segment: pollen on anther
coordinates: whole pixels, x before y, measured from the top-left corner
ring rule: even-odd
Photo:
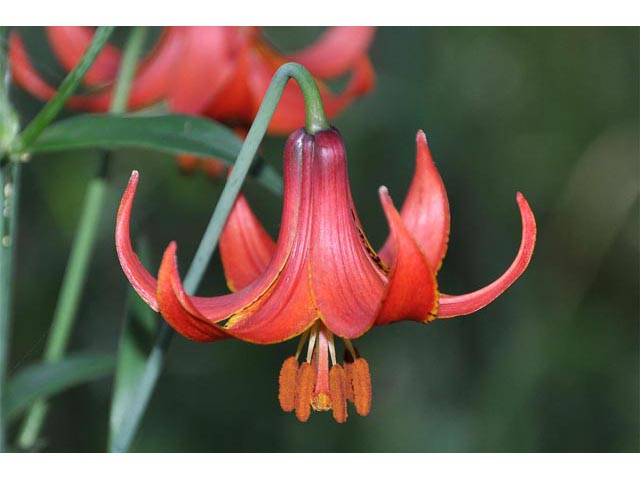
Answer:
[[[347,381],[345,372],[340,365],[336,364],[331,368],[329,376],[330,392],[332,403],[333,418],[339,423],[344,423],[347,419],[348,415],[347,410],[346,396],[347,386]]]
[[[349,375],[353,392],[353,402],[355,405],[357,413],[362,416],[365,416],[369,414],[371,406],[372,394],[370,373],[368,364],[364,358],[358,357],[350,366],[349,370]]]
[[[312,365],[307,362],[303,362],[297,372],[296,378],[295,399],[295,409],[298,420],[302,422],[306,422],[311,414],[311,401],[315,386],[316,378],[316,372]]]
[[[285,360],[281,368],[279,376],[279,402],[283,411],[290,412],[294,410],[295,406],[296,379],[298,371],[298,364],[295,357],[291,356]]]

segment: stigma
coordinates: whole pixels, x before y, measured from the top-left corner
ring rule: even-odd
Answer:
[[[353,403],[358,414],[362,416],[368,415],[371,405],[371,381],[368,363],[359,354],[348,339],[343,339],[345,347],[343,365],[337,362],[334,336],[319,320],[302,335],[295,355],[287,358],[281,368],[279,378],[279,403],[284,412],[294,412],[298,420],[305,423],[313,411],[332,411],[334,419],[339,423],[344,423],[348,418],[347,401]],[[304,344],[308,341],[306,357],[299,363]]]

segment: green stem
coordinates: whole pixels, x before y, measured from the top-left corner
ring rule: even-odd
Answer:
[[[44,362],[51,363],[61,360],[65,354],[86,281],[90,262],[94,251],[107,191],[107,177],[111,162],[110,153],[106,151],[103,155],[98,172],[88,185],[79,222],[64,276],[44,354]],[[121,113],[125,111],[129,92],[138,60],[141,54],[147,31],[146,27],[135,27],[131,32],[124,51],[115,86],[110,109],[110,113]],[[18,437],[18,445],[25,450],[33,449],[47,414],[48,406],[43,398],[33,404],[26,417]]]
[[[11,162],[0,166],[0,224],[0,367],[0,452],[7,451],[6,436],[7,419],[3,401],[5,395],[9,342],[12,296],[14,256],[16,239],[20,177],[21,164],[17,162]]]
[[[217,245],[220,235],[228,216],[244,182],[289,78],[294,78],[300,86],[305,100],[306,118],[305,128],[311,135],[329,128],[319,91],[312,76],[304,67],[295,63],[289,63],[280,67],[275,74],[264,97],[253,124],[250,129],[210,220],[184,280],[184,288],[190,295],[195,293],[205,272]],[[126,415],[116,432],[111,447],[112,452],[124,452],[128,451],[148,404],[162,369],[165,357],[174,332],[167,323],[163,323],[147,362],[145,369]]]
[[[29,148],[46,127],[50,124],[64,107],[68,99],[75,91],[102,49],[106,44],[115,27],[107,26],[109,27],[101,26],[96,29],[94,36],[87,50],[80,61],[65,78],[54,97],[50,100],[23,131],[17,140],[16,150],[20,152],[28,152]]]
[[[4,158],[5,152],[9,151],[10,147],[18,133],[19,127],[18,117],[10,102],[9,95],[9,82],[8,61],[6,51],[8,28],[0,25],[0,165],[4,162],[8,161],[8,158]]]
[[[8,32],[7,27],[0,27],[0,452],[7,451],[6,438],[6,432],[8,420],[5,406],[7,367],[9,352],[10,323],[12,307],[14,248],[16,238],[20,165],[16,163],[9,163],[8,150],[19,128],[16,114],[9,100],[8,88],[9,84],[8,65],[5,46]]]
[[[124,51],[115,85],[110,107],[110,113],[118,114],[126,112],[130,89],[134,78],[138,61],[142,53],[143,47],[148,34],[148,27],[134,27],[131,32],[127,41]]]

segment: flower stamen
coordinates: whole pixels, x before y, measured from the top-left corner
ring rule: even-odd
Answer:
[[[354,403],[357,413],[362,416],[368,415],[371,407],[372,394],[370,373],[368,364],[365,359],[361,357],[357,354],[357,350],[353,349],[355,356],[345,349],[345,359],[344,363],[346,376],[351,391],[347,394],[347,398]]]
[[[295,406],[295,398],[298,369],[297,356],[291,356],[285,360],[281,368],[279,376],[279,394],[278,396],[280,405],[283,411],[290,412],[294,410]]]
[[[306,422],[310,416],[311,410],[311,399],[316,381],[316,372],[310,363],[303,362],[297,372],[295,394],[295,410],[297,419],[302,422]]]
[[[279,378],[279,402],[284,412],[295,411],[297,419],[306,423],[312,411],[332,411],[334,419],[339,423],[343,423],[348,419],[347,401],[353,403],[358,414],[364,416],[369,413],[371,405],[371,382],[368,364],[349,339],[344,338],[344,365],[337,363],[334,334],[319,320],[301,336],[295,355],[287,358],[282,365]],[[298,360],[306,341],[308,341],[306,360],[298,366]]]
[[[336,364],[331,367],[329,378],[330,390],[332,404],[333,418],[339,423],[344,423],[347,419],[348,415],[347,410],[347,381],[344,369],[340,365]]]

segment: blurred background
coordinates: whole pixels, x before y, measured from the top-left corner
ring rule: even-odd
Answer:
[[[373,92],[357,101],[333,122],[345,137],[354,200],[372,245],[380,246],[388,232],[376,191],[384,183],[399,205],[413,176],[416,129],[423,128],[448,191],[452,222],[449,248],[438,280],[442,291],[456,295],[486,285],[504,271],[518,250],[521,228],[514,194],[522,191],[538,217],[538,245],[529,269],[509,291],[480,313],[425,325],[409,322],[373,329],[355,343],[372,368],[373,404],[369,417],[359,417],[351,407],[348,423],[338,426],[329,414],[314,413],[306,425],[279,410],[277,377],[282,361],[296,350],[297,340],[264,348],[236,341],[200,344],[176,337],[166,367],[132,448],[136,451],[395,451],[406,452],[477,451],[638,451],[640,444],[639,267],[638,215],[639,165],[639,34],[636,28],[380,28],[369,52],[378,78]],[[223,186],[200,173],[181,175],[172,157],[138,150],[119,150],[111,177],[108,205],[70,350],[116,352],[128,285],[116,258],[113,236],[116,209],[131,169],[141,171],[141,181],[133,215],[133,230],[146,233],[154,270],[168,241],[177,240],[184,273]],[[36,156],[24,167],[10,373],[40,360],[87,183],[98,167],[99,151]],[[111,378],[69,390],[53,399],[44,432],[44,451],[105,451],[107,440]],[[275,237],[279,226],[281,200],[250,180],[244,189],[262,222]],[[53,59],[41,28],[21,29],[36,66],[54,82],[63,79],[63,70]],[[265,29],[269,40],[282,51],[293,51],[316,39],[322,28],[285,27]],[[16,86],[11,94],[24,124],[43,105]],[[217,254],[200,292],[208,295],[227,292]],[[266,140],[263,155],[280,171],[284,137]],[[114,42],[127,33],[120,28]]]

